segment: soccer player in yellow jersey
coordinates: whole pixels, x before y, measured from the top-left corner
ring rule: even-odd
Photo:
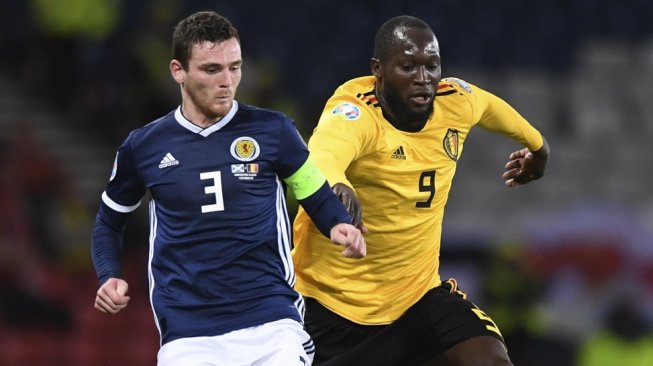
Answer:
[[[524,146],[510,155],[503,176],[508,187],[515,187],[542,177],[549,154],[548,144],[538,131],[502,99],[478,87],[456,78],[442,78],[439,44],[431,28],[420,19],[408,15],[389,19],[378,29],[371,66],[372,75],[353,79],[341,85],[327,103],[309,144],[312,158],[324,173],[358,225],[366,234],[367,256],[361,260],[343,258],[336,247],[323,237],[303,210],[299,211],[295,223],[295,245],[293,257],[297,274],[297,288],[307,299],[306,325],[318,348],[314,365],[397,365],[511,365],[499,328],[488,315],[469,301],[454,280],[439,277],[439,256],[443,213],[458,161],[470,129],[475,126],[506,135]]]

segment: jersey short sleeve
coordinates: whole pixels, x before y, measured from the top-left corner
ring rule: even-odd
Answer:
[[[281,125],[279,140],[279,153],[276,163],[276,171],[281,179],[286,179],[295,173],[304,163],[307,159],[309,154],[306,143],[295,126],[293,121],[287,118],[284,118]]]
[[[350,163],[374,148],[377,137],[377,131],[378,127],[371,112],[361,100],[353,97],[350,88],[362,88],[358,83],[344,85],[337,89],[334,95],[327,102],[317,125],[309,142],[309,148],[312,157],[318,166],[324,173],[330,184],[343,183],[351,186],[347,179],[345,172]],[[369,88],[374,88],[372,83]]]
[[[103,202],[109,207],[114,210],[123,213],[133,212],[139,205],[142,198],[145,193],[146,189],[140,177],[133,155],[132,144],[132,140],[134,133],[132,132],[118,149],[114,162],[113,168],[110,179],[105,191],[102,196]]]

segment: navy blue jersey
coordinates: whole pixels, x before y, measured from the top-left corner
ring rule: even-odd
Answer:
[[[211,336],[284,318],[302,321],[303,301],[294,288],[294,271],[290,253],[291,232],[285,202],[282,180],[293,174],[308,158],[308,150],[292,121],[280,113],[234,102],[231,112],[217,123],[205,129],[191,123],[182,114],[180,108],[130,134],[118,151],[112,174],[101,200],[111,214],[128,213],[137,208],[146,191],[151,192],[150,211],[150,259],[149,266],[150,298],[163,343],[182,337]],[[111,255],[105,255],[115,243],[94,243],[94,262],[100,280],[116,277]]]

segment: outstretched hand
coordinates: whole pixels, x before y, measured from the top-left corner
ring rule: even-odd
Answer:
[[[366,243],[360,230],[352,225],[343,223],[334,226],[331,230],[330,235],[330,239],[335,243],[345,247],[345,248],[341,253],[344,257],[359,259],[365,257],[367,253],[366,248]]]
[[[130,297],[126,295],[128,290],[128,285],[126,281],[116,278],[110,278],[101,286],[97,292],[95,302],[95,308],[103,313],[113,315],[125,308],[130,300]]]
[[[505,186],[513,188],[525,184],[543,177],[548,159],[549,151],[548,145],[545,140],[542,148],[535,152],[531,152],[527,147],[511,153],[508,163],[505,166],[505,171],[503,177],[505,181]]]
[[[364,226],[362,218],[362,207],[356,196],[355,192],[348,186],[342,183],[337,183],[332,187],[333,191],[338,197],[341,201],[345,207],[349,214],[352,219],[352,224],[356,227],[361,230],[362,234],[366,234],[368,231],[366,227]]]

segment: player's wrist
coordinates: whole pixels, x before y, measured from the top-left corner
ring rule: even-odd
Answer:
[[[549,149],[548,142],[544,138],[542,147],[540,147],[540,149],[531,152],[533,157],[539,159],[544,159],[544,160],[548,159],[549,153]]]

